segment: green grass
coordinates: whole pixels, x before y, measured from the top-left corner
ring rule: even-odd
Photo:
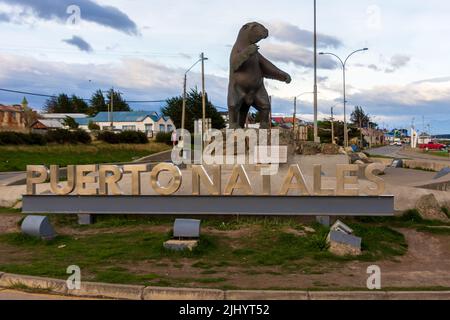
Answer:
[[[146,145],[113,145],[101,143],[96,143],[91,145],[59,145],[37,146],[0,146],[0,172],[21,171],[25,171],[27,165],[33,164],[36,165],[48,165],[52,164],[60,166],[90,164],[125,162],[170,149],[166,144],[150,143]]]
[[[276,267],[279,275],[295,272],[306,274],[322,274],[329,267],[355,260],[364,261],[376,261],[380,259],[393,259],[404,254],[407,248],[403,235],[385,226],[375,226],[355,222],[350,223],[357,235],[363,237],[363,255],[356,257],[337,257],[327,251],[326,237],[328,229],[316,224],[312,225],[316,232],[302,237],[284,231],[286,226],[301,228],[294,220],[262,219],[258,222],[251,219],[239,219],[239,223],[252,227],[251,232],[245,233],[239,238],[229,238],[225,235],[213,235],[204,232],[199,245],[193,252],[173,252],[163,249],[163,242],[170,238],[170,234],[165,232],[131,230],[127,232],[110,232],[115,229],[95,234],[72,236],[59,236],[55,240],[46,242],[20,234],[0,234],[0,244],[10,246],[20,253],[20,257],[10,258],[14,262],[0,264],[0,270],[6,272],[67,279],[66,268],[70,265],[79,265],[86,280],[114,283],[139,284],[162,286],[168,285],[179,286],[195,284],[212,286],[225,285],[227,280],[223,273],[228,267],[261,272],[260,267]],[[143,262],[148,265],[165,269],[171,266],[179,270],[188,265],[199,270],[196,277],[188,278],[176,278],[161,274],[149,272],[145,273],[134,271],[133,267]],[[108,226],[127,225],[116,219],[102,222]],[[167,224],[159,220],[153,222],[149,220],[145,224]],[[217,221],[211,220],[210,225],[222,225]],[[95,230],[100,227],[95,225],[86,227]],[[220,274],[214,277],[204,276]]]
[[[21,210],[19,209],[10,208],[0,207],[0,214],[17,214],[21,212]]]
[[[450,209],[446,207],[442,207],[442,213],[443,211],[450,220]]]

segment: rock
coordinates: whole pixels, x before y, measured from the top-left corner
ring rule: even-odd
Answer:
[[[347,153],[343,147],[340,147],[338,153],[340,154],[347,155]]]
[[[350,235],[353,234],[353,229],[352,229],[344,223],[342,221],[338,220],[332,225],[331,230],[345,233]]]
[[[359,153],[358,154],[359,158],[363,161],[365,160],[369,160],[369,159],[365,153],[361,152]]]
[[[193,251],[198,245],[199,241],[197,240],[169,240],[164,243],[164,248],[174,251],[182,251],[186,250]]]
[[[350,255],[352,256],[356,256],[361,254],[361,247],[362,239],[358,237],[341,232],[332,230],[328,236],[328,241],[330,245],[329,251],[334,254],[340,256],[346,256]]]
[[[298,154],[307,155],[315,155],[320,154],[322,150],[321,145],[322,144],[311,142],[301,142],[296,150]]]
[[[335,155],[339,154],[340,147],[338,145],[334,144],[323,144],[322,147],[322,153],[326,155]]]
[[[353,163],[356,164],[361,165],[365,165],[365,163],[361,160],[357,160]]]
[[[423,196],[417,201],[416,206],[417,209],[422,218],[429,220],[437,220],[445,222],[449,222],[449,219],[443,211],[439,203],[433,194]]]

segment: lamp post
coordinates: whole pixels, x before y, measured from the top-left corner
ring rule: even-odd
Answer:
[[[331,119],[330,117],[331,125],[332,140],[332,144],[335,144],[334,127],[334,107],[331,107]]]
[[[349,147],[348,134],[347,122],[346,113],[346,65],[350,57],[356,53],[369,50],[368,48],[364,48],[355,51],[348,55],[346,59],[343,61],[340,57],[333,53],[324,52],[320,52],[319,55],[331,55],[335,57],[339,60],[342,65],[343,75],[343,92],[344,114],[344,143],[345,147]]]
[[[294,106],[293,123],[293,129],[295,133],[295,126],[297,111],[297,99],[304,95],[309,94],[315,94],[315,92],[304,92],[294,97]]]
[[[318,143],[320,142],[318,134],[318,100],[317,73],[317,9],[316,0],[314,0],[314,142]]]

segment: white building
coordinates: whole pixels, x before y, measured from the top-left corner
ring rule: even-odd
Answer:
[[[111,113],[107,112],[101,112],[92,118],[75,119],[81,128],[89,132],[89,123],[93,123],[99,126],[101,130],[110,129],[111,127],[111,122],[113,125],[113,129],[119,131],[138,131],[145,132],[151,138],[159,132],[165,132],[169,133],[176,129],[175,125],[170,117],[161,116],[156,112],[137,111],[139,112],[115,112]]]

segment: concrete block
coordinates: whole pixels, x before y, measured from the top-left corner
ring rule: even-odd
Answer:
[[[353,292],[349,291],[343,292],[330,292],[310,291],[309,296],[310,300],[355,300],[359,301],[376,300],[387,300],[388,298],[386,292],[382,291],[365,291]]]
[[[68,290],[68,294],[77,296],[92,297],[102,297],[115,299],[132,300],[142,300],[142,296],[145,286],[125,285],[107,284],[101,283],[81,282],[81,286],[80,290]]]
[[[200,220],[186,219],[176,219],[174,225],[174,238],[199,238],[200,236],[200,228],[201,222]]]
[[[330,250],[333,254],[341,256],[352,255],[357,255],[361,254],[361,247],[362,239],[358,237],[341,232],[337,231],[331,231],[328,237],[328,239],[330,246]]]
[[[317,222],[322,225],[326,227],[329,227],[331,223],[331,219],[330,216],[317,216],[316,219]]]
[[[299,301],[308,300],[308,292],[304,291],[264,291],[260,290],[246,291],[233,290],[231,291],[225,291],[225,300],[244,300],[248,301],[277,300],[284,300]]]
[[[193,251],[198,245],[199,241],[195,240],[169,240],[164,243],[164,248],[169,250],[176,251],[182,251],[186,250]]]
[[[148,287],[144,289],[143,298],[145,300],[201,300],[205,301],[224,300],[225,298],[225,292],[221,290],[209,289],[196,289],[174,288]]]
[[[78,214],[78,224],[81,225],[90,225],[94,224],[95,218],[94,220],[94,216],[90,214]]]
[[[450,178],[450,167],[446,167],[448,168],[445,168],[439,171],[433,179],[436,180],[448,175],[449,175]]]
[[[67,294],[67,288],[66,281],[46,278],[10,274],[4,273],[0,278],[0,287],[9,288],[19,286],[23,286],[32,289],[48,290],[48,291],[61,294]]]

